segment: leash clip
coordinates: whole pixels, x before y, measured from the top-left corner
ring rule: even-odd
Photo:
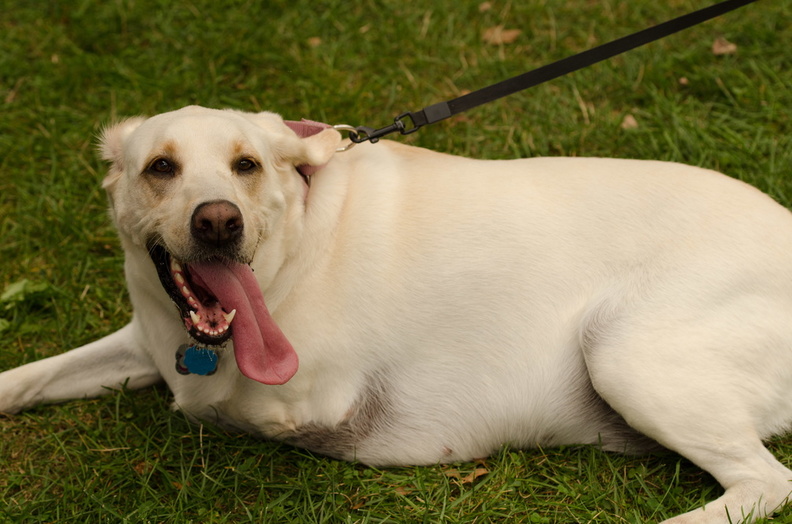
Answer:
[[[337,149],[338,152],[346,151],[354,147],[354,145],[368,141],[372,143],[376,143],[384,136],[397,132],[403,135],[407,135],[418,131],[423,124],[414,112],[405,112],[395,118],[393,124],[377,129],[366,126],[334,125],[334,129],[347,132],[352,143],[345,147]]]

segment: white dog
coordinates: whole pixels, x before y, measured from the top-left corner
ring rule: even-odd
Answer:
[[[291,443],[334,457],[377,465],[430,464],[479,458],[502,446],[594,444],[609,450],[637,452],[659,444],[683,455],[713,475],[727,491],[718,499],[668,523],[717,523],[769,514],[784,504],[792,488],[792,473],[768,452],[761,440],[788,430],[792,421],[792,214],[755,189],[712,171],[664,162],[582,158],[538,158],[508,161],[470,160],[385,141],[335,153],[342,137],[332,128],[301,137],[278,116],[190,107],[146,119],[132,118],[105,131],[101,152],[112,165],[104,184],[126,256],[125,272],[133,309],[132,322],[117,332],[83,347],[0,374],[0,410],[12,413],[39,404],[102,394],[107,386],[139,388],[164,380],[174,394],[175,405],[193,417]],[[297,166],[312,166],[310,185]]]

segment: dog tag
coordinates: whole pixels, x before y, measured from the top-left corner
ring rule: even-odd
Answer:
[[[204,376],[213,374],[217,369],[217,365],[219,358],[216,352],[208,348],[202,348],[194,345],[190,346],[186,345],[181,345],[176,353],[176,371],[184,375],[191,374],[195,374]]]

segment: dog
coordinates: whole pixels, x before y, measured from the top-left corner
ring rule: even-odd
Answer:
[[[0,412],[13,413],[40,404],[100,395],[112,387],[140,388],[164,381],[173,393],[174,405],[192,418],[303,447],[328,456],[373,465],[438,464],[484,457],[505,444],[518,447],[588,444],[631,454],[663,446],[680,454],[712,474],[726,490],[719,499],[667,521],[674,524],[749,521],[780,509],[792,490],[792,474],[761,443],[788,430],[792,421],[792,213],[758,190],[714,171],[669,162],[595,158],[467,159],[384,140],[337,153],[344,141],[337,130],[309,123],[289,123],[276,114],[190,107],[147,118],[132,118],[105,129],[99,149],[110,168],[103,183],[125,255],[125,274],[132,305],[132,321],[118,331],[75,350],[0,373]]]

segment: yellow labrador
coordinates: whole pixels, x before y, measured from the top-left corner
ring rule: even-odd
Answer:
[[[143,387],[164,379],[173,392],[175,405],[193,416],[340,458],[378,465],[439,463],[483,457],[505,443],[515,446],[594,444],[609,450],[637,452],[659,444],[679,453],[711,473],[725,488],[724,496],[669,523],[717,523],[773,513],[790,495],[792,475],[761,442],[788,429],[792,420],[792,214],[758,191],[731,178],[703,169],[665,162],[585,158],[540,158],[506,161],[470,160],[386,141],[335,154],[342,137],[332,128],[301,137],[278,116],[189,107],[153,117],[127,120],[105,131],[101,152],[112,165],[104,184],[126,256],[125,272],[134,314],[126,328],[83,347],[0,374],[0,411],[14,412],[42,403],[102,394],[107,386]],[[308,186],[297,166],[317,170]]]

